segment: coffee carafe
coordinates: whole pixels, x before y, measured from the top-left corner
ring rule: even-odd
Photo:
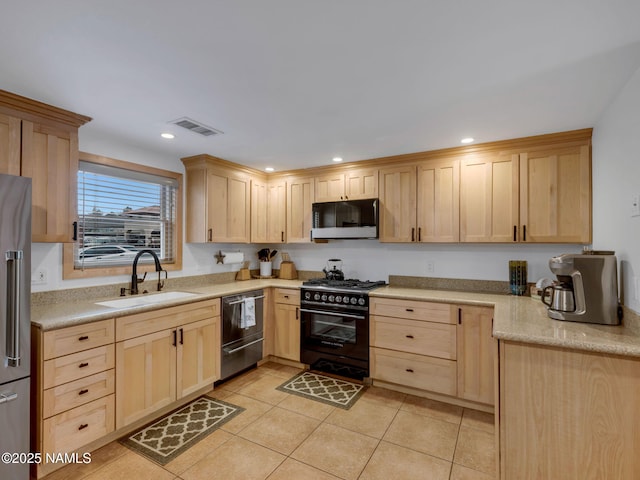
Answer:
[[[544,289],[541,301],[548,306],[548,317],[559,320],[601,324],[618,325],[622,317],[622,310],[618,301],[617,272],[617,261],[613,252],[602,252],[586,251],[582,254],[565,254],[553,257],[549,261],[550,270],[556,275],[558,280],[555,284]],[[550,289],[550,299],[546,301],[546,294]]]

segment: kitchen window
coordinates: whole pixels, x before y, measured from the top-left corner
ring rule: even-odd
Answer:
[[[141,249],[149,249],[155,252],[166,270],[181,269],[181,256],[182,174],[85,153],[81,153],[77,174],[77,241],[73,244],[64,245],[64,278],[80,278],[88,276],[129,274],[134,258]],[[153,263],[151,255],[143,255],[138,264]]]

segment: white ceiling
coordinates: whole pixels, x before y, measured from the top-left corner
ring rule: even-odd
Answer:
[[[459,145],[460,138],[471,135],[481,142],[594,126],[606,107],[640,65],[640,0],[541,0],[524,2],[513,0],[267,0],[33,0],[20,2],[3,0],[0,18],[0,88],[93,117],[79,132],[91,130],[91,135],[179,157],[207,153],[261,169],[269,165],[279,170],[330,163],[336,154],[350,161]],[[186,115],[225,133],[205,138],[166,123]],[[164,131],[173,131],[177,138],[168,142],[158,136]]]

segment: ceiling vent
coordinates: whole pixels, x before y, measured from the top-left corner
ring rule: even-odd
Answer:
[[[211,136],[221,134],[223,134],[223,132],[207,126],[201,123],[187,117],[184,117],[173,121],[169,123],[186,129],[194,133],[199,134],[203,136]]]

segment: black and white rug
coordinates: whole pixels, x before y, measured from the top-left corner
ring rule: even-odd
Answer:
[[[202,396],[187,405],[155,422],[120,440],[122,444],[161,465],[165,465],[186,450],[227,422],[242,412],[244,408],[213,398]]]
[[[314,400],[330,405],[344,409],[349,409],[365,391],[366,387],[362,385],[308,371],[300,373],[276,388],[278,390]]]

